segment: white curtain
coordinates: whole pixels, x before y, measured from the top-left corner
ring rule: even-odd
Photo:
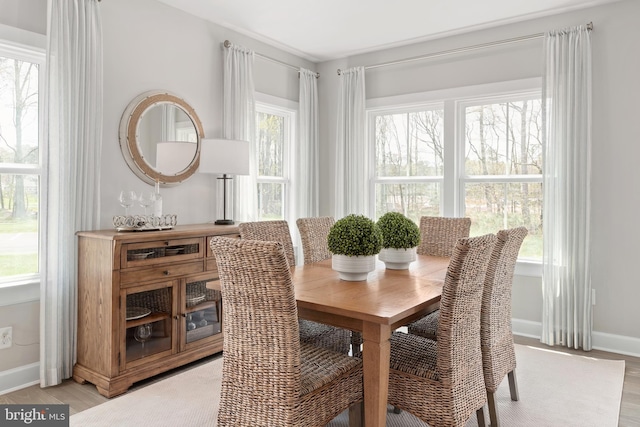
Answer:
[[[257,184],[256,179],[257,173],[255,132],[256,122],[253,70],[254,52],[239,46],[233,45],[225,49],[224,78],[224,123],[223,130],[225,138],[248,141],[250,142],[250,166],[251,176],[235,176],[234,201],[235,205],[233,219],[238,222],[253,221],[257,219]]]
[[[296,217],[313,217],[319,215],[319,171],[318,167],[319,151],[318,98],[316,72],[301,68],[299,74],[299,136],[296,148],[296,168],[294,181],[296,185]]]
[[[71,377],[76,354],[77,308],[77,256],[76,231],[95,229],[99,226],[100,198],[100,158],[102,142],[102,109],[103,91],[102,58],[102,31],[98,0],[49,0],[49,43],[47,55],[47,91],[45,105],[45,136],[48,192],[45,200],[47,217],[45,234],[46,246],[41,288],[40,333],[40,382],[42,387],[58,384],[64,379]]]
[[[336,177],[335,200],[335,214],[336,220],[348,214],[361,214],[366,215],[368,211],[368,166],[369,152],[365,137],[366,116],[365,111],[365,67],[356,67],[341,71],[338,105],[335,170]]]
[[[591,127],[591,50],[590,33],[585,25],[564,30],[551,32],[545,35],[545,71],[543,87],[543,104],[546,108],[545,121],[544,197],[543,270],[543,293],[542,342],[551,345],[559,345],[587,350],[591,349],[592,322],[590,252],[590,203]]]

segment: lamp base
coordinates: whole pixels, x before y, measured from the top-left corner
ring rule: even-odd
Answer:
[[[219,225],[233,225],[234,223],[235,222],[231,219],[217,219],[219,220],[215,220],[214,224]]]

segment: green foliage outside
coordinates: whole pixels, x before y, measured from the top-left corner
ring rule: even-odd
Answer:
[[[384,248],[405,249],[416,247],[420,241],[420,231],[418,226],[411,220],[399,212],[387,212],[376,222],[382,233]]]
[[[35,273],[39,270],[38,265],[38,254],[19,254],[17,255],[0,255],[0,278],[4,277]]]
[[[39,271],[37,247],[33,253],[4,253],[0,254],[0,278],[5,278],[11,276],[36,273]],[[26,219],[13,219],[11,216],[11,210],[2,210],[0,213],[0,245],[5,245],[7,240],[4,236],[20,233],[37,233],[38,229],[38,222],[36,218]]]
[[[382,234],[377,224],[365,216],[352,214],[338,220],[331,228],[328,237],[328,249],[334,254],[350,256],[368,256],[378,254],[382,247]]]

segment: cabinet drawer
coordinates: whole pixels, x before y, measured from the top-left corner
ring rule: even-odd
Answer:
[[[140,283],[162,279],[166,279],[191,274],[203,272],[203,261],[197,261],[195,262],[168,264],[161,266],[146,268],[142,268],[130,271],[123,271],[120,276],[121,282],[121,287],[136,285]]]
[[[134,243],[123,245],[121,252],[121,268],[128,268],[148,266],[179,261],[184,261],[196,259],[202,259],[205,255],[204,238],[193,238],[191,239],[169,239],[157,241]]]

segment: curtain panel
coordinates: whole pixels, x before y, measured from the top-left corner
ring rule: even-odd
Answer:
[[[365,137],[366,129],[365,94],[365,69],[361,66],[341,71],[338,105],[335,169],[335,217],[339,219],[349,214],[359,214],[366,215],[368,211],[368,182],[369,174],[368,169],[369,149]]]
[[[49,0],[49,42],[47,53],[45,116],[45,160],[47,167],[46,221],[44,259],[42,270],[40,321],[40,382],[42,387],[54,385],[71,376],[76,357],[77,306],[77,241],[75,233],[80,230],[96,229],[99,225],[100,199],[100,159],[102,143],[103,90],[102,39],[101,21],[98,0]]]
[[[592,318],[590,257],[591,253],[590,221],[591,131],[591,48],[590,33],[586,25],[547,33],[544,40],[545,54],[545,67],[543,81],[543,105],[545,109],[545,153],[543,179],[544,184],[543,285],[542,342],[551,345],[559,345],[587,350],[591,349]]]
[[[224,112],[223,130],[225,138],[246,141],[250,141],[250,176],[235,176],[236,184],[233,191],[234,195],[234,220],[241,222],[252,221],[256,219],[257,207],[257,163],[257,149],[255,141],[256,116],[255,107],[255,95],[253,73],[254,52],[241,46],[232,45],[225,49],[223,78],[224,84],[223,94]]]
[[[315,72],[300,67],[299,74],[299,88],[298,143],[295,148],[296,168],[294,181],[296,188],[296,217],[315,217],[319,215],[319,168],[318,164],[319,154],[319,133],[317,77]]]

